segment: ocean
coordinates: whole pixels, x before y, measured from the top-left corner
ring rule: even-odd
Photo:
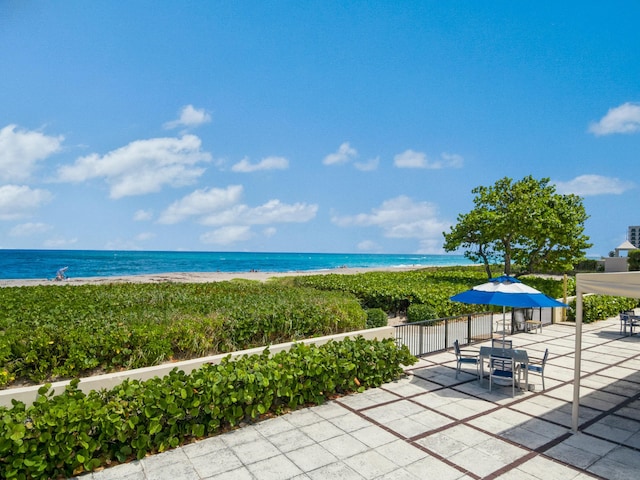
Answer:
[[[101,277],[182,272],[243,272],[252,271],[275,272],[304,271],[319,271],[343,267],[358,268],[445,266],[470,265],[470,261],[461,255],[383,254],[292,253],[216,252],[127,251],[84,250],[0,250],[0,279],[53,279],[58,269],[68,267],[66,274],[69,278]]]

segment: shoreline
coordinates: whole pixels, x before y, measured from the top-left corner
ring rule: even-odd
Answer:
[[[49,279],[0,279],[0,287],[13,287],[47,285],[76,285],[122,283],[160,283],[164,282],[185,283],[202,283],[226,281],[237,279],[254,280],[263,282],[275,277],[301,276],[331,274],[356,274],[376,271],[391,272],[399,272],[423,269],[429,267],[421,266],[385,267],[341,267],[330,269],[281,272],[254,271],[226,272],[178,272],[117,276],[107,276],[68,278],[60,281]]]

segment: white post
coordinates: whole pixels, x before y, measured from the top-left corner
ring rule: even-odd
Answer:
[[[567,275],[565,272],[563,279],[563,303],[567,304]],[[564,309],[561,309],[561,315],[562,321],[566,321],[566,308],[562,308]]]
[[[576,275],[576,307],[575,330],[574,375],[573,394],[572,417],[572,430],[576,433],[578,432],[579,414],[580,386],[581,368],[581,343],[582,329],[583,307],[583,293],[580,284],[579,275]]]

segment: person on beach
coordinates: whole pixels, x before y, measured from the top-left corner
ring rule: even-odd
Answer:
[[[60,268],[56,273],[55,281],[61,281],[66,279],[66,272],[68,268],[69,267],[62,267],[64,268]]]

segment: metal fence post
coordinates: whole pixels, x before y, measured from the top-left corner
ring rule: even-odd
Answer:
[[[444,320],[445,324],[444,333],[444,349],[447,349],[448,347],[449,342],[448,339],[449,335],[448,333],[449,321],[450,320],[446,319]]]
[[[423,348],[423,325],[421,322],[419,325],[419,350],[421,356],[424,353]]]

